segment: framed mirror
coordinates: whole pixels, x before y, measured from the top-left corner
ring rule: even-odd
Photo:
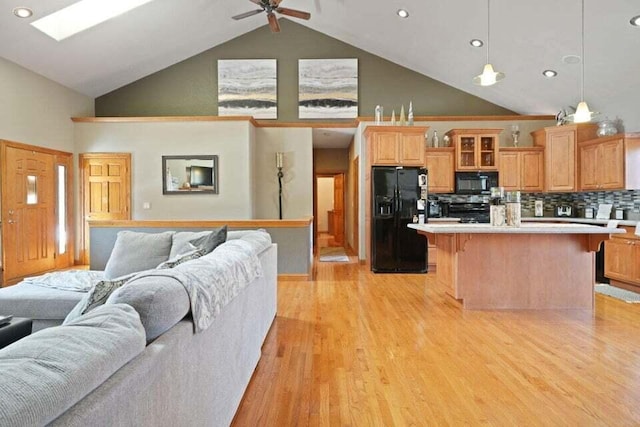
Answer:
[[[185,155],[183,156],[162,156],[163,194],[218,194],[218,155]]]

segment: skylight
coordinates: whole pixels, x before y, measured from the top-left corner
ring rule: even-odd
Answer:
[[[54,39],[59,41],[106,21],[149,2],[153,0],[82,0],[33,22],[30,24]]]

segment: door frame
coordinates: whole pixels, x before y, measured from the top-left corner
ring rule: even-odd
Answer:
[[[317,207],[318,209],[317,196],[317,178],[335,178],[337,176],[342,175],[343,189],[342,193],[343,193],[343,245],[346,249],[347,242],[346,229],[346,204],[347,188],[348,186],[347,181],[348,177],[346,171],[323,171],[325,172],[318,173],[314,172],[313,185],[313,214],[316,219],[313,223],[313,236],[314,244],[313,242],[314,254],[317,254],[318,230],[318,214]]]

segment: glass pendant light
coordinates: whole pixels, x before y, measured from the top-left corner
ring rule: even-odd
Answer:
[[[582,57],[581,60],[581,100],[578,104],[575,112],[573,116],[573,123],[585,123],[591,121],[592,117],[595,113],[591,112],[587,104],[584,100],[584,77],[585,63],[584,56],[585,58],[584,50],[584,0],[581,0],[582,11],[581,30]]]
[[[490,86],[504,79],[505,75],[504,73],[494,71],[493,67],[489,60],[490,31],[490,0],[487,0],[487,58],[486,63],[481,74],[473,78],[473,83],[477,85],[486,86]]]

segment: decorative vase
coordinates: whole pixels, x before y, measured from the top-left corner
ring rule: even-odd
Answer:
[[[396,125],[396,123],[395,110],[392,110],[391,121],[391,125],[394,126]]]
[[[413,113],[412,102],[410,102],[408,114],[408,124],[409,126],[413,126],[414,124],[414,117]]]
[[[439,138],[436,130],[433,131],[432,142],[432,146],[435,147],[439,147]]]
[[[402,104],[399,119],[399,125],[401,126],[405,126],[406,124],[406,119],[405,114],[404,107]]]

